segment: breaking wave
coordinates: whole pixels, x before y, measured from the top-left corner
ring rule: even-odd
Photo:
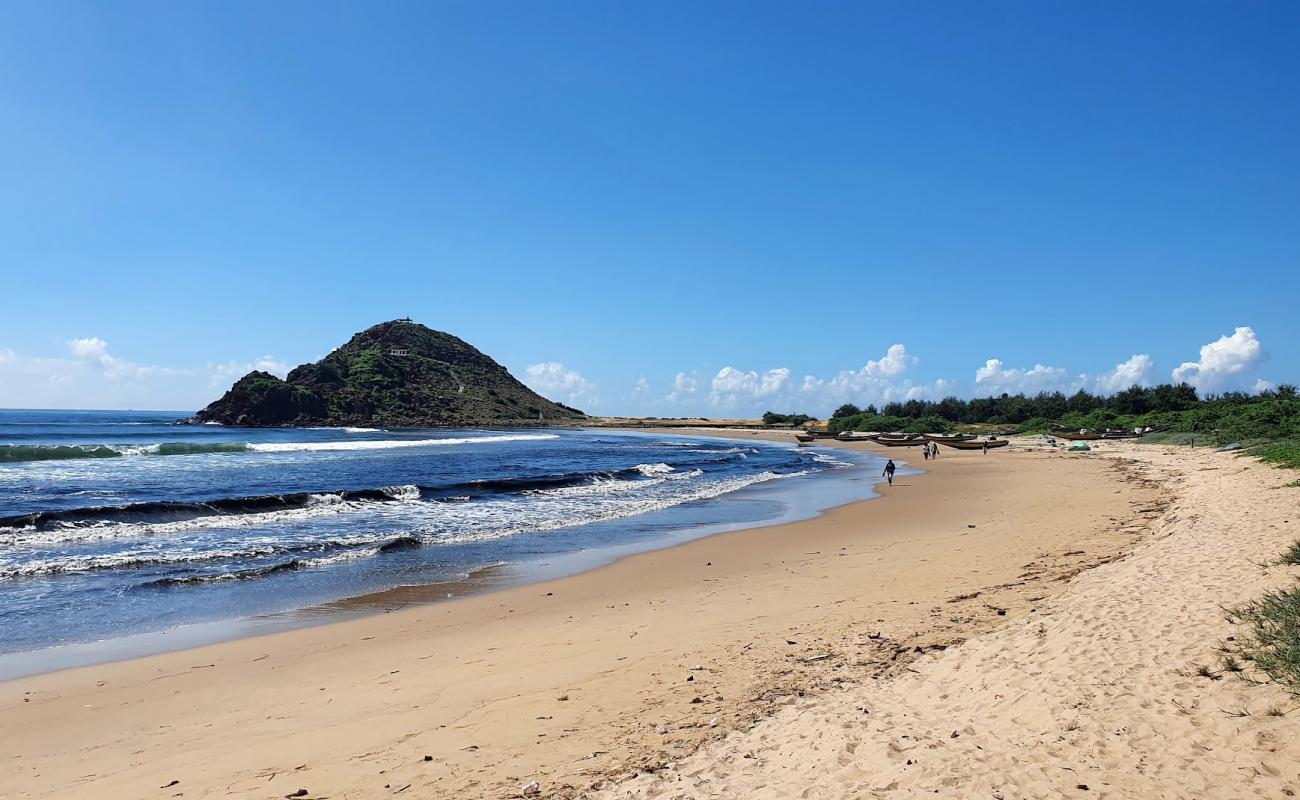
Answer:
[[[383,449],[548,440],[558,438],[558,434],[505,434],[485,436],[423,439],[390,439],[372,440],[364,439],[322,442],[286,442],[252,443],[234,441],[197,443],[187,442],[167,442],[155,444],[123,445],[90,444],[84,445],[0,445],[0,463],[13,463],[39,461],[127,457],[132,456],[159,456],[259,452],[268,453],[322,451],[376,450]],[[347,429],[350,432],[371,432],[373,429]]]
[[[447,504],[445,500],[465,500],[442,487],[433,491],[412,485],[359,492],[277,496],[282,504],[287,496],[299,506],[289,511],[266,498],[263,511],[255,511],[261,532],[250,536],[242,524],[227,532],[221,529],[231,521],[228,514],[178,521],[156,522],[102,519],[87,526],[63,527],[47,516],[43,524],[59,526],[42,532],[31,526],[11,532],[8,543],[36,551],[8,564],[0,557],[0,580],[119,569],[168,570],[226,562],[226,568],[202,574],[165,575],[141,585],[178,586],[255,578],[281,572],[316,567],[339,561],[404,551],[427,546],[489,540],[517,534],[559,529],[634,516],[686,503],[710,499],[757,483],[809,474],[805,471],[779,473],[770,471],[712,481],[698,481],[703,472],[656,469],[648,478],[636,467],[611,473],[585,473],[580,481],[569,475],[538,488],[536,479],[524,490],[520,482],[488,481],[495,492],[467,505]],[[311,529],[300,527],[319,514],[375,510],[392,509],[407,532],[399,534],[362,525]],[[114,552],[82,553],[65,543],[101,538],[121,540]],[[173,535],[193,531],[195,526],[214,526],[215,539],[203,541]],[[228,506],[246,510],[251,499],[262,503],[262,498],[236,498]],[[275,564],[246,563],[279,558]],[[509,493],[499,493],[503,483],[510,487]],[[85,513],[78,518],[82,523],[93,516]],[[315,539],[312,530],[328,534]]]

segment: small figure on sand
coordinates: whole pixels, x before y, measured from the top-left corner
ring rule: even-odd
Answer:
[[[930,457],[929,443],[927,443],[922,446],[923,458],[928,461]]]
[[[891,487],[896,467],[891,458],[885,466],[882,476],[887,477],[888,483]]]
[[[932,442],[927,445],[930,452],[928,456],[932,459],[937,459],[939,452],[937,443]]]
[[[986,455],[988,451],[988,443],[986,440],[982,445],[982,452],[985,456]]]

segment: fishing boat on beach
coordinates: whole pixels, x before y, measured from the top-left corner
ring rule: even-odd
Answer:
[[[940,443],[970,441],[978,438],[976,434],[923,434],[924,438],[932,442]]]
[[[803,446],[811,444],[816,438],[813,434],[804,432],[802,433],[796,433],[795,437],[799,445]]]
[[[844,431],[833,437],[839,441],[857,441],[861,442],[874,441],[878,438],[880,434],[859,433],[848,431]]]
[[[927,444],[928,440],[922,435],[918,434],[912,434],[905,436],[888,436],[882,435],[875,438],[876,443],[891,447],[908,446],[916,446]]]
[[[1056,431],[1052,432],[1053,436],[1071,441],[1088,441],[1101,439],[1105,436],[1103,433],[1083,429],[1077,432],[1062,432]]]
[[[959,441],[940,441],[940,443],[952,448],[962,450],[973,450],[992,449],[1007,446],[1010,442],[1005,439],[991,439],[980,441],[971,440]]]

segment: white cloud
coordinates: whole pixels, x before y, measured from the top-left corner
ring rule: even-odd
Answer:
[[[775,396],[785,389],[792,373],[788,368],[773,368],[761,374],[755,371],[743,372],[729,366],[722,368],[711,381],[710,403],[718,407],[731,408],[746,404],[751,401]]]
[[[1226,335],[1200,347],[1200,360],[1195,362],[1185,362],[1171,372],[1174,382],[1187,382],[1202,392],[1211,392],[1244,385],[1248,375],[1263,359],[1262,346],[1252,328],[1244,326],[1236,328],[1232,335]]]
[[[1257,379],[1252,388],[1254,394],[1261,394],[1275,388],[1275,385],[1270,381],[1262,379]]]
[[[850,402],[861,405],[886,403],[914,398],[930,398],[943,391],[947,384],[942,380],[930,385],[917,385],[905,376],[906,369],[920,362],[918,358],[909,354],[904,344],[893,344],[879,360],[868,360],[862,368],[857,370],[844,370],[828,380],[806,375],[800,388],[806,403],[809,398],[820,398],[826,408],[825,413],[843,403]]]
[[[828,379],[806,374],[799,380],[788,367],[777,367],[764,370],[744,370],[731,366],[722,367],[711,379],[702,382],[694,373],[678,372],[674,380],[673,389],[663,400],[678,407],[686,405],[691,413],[698,413],[706,408],[746,416],[756,416],[766,410],[803,411],[824,416],[842,403],[877,404],[913,398],[938,398],[953,388],[949,382],[940,380],[930,384],[916,384],[905,376],[907,369],[919,361],[901,344],[893,344],[880,359],[868,359],[861,369],[843,371]]]
[[[664,399],[670,403],[680,403],[694,397],[698,389],[698,381],[695,377],[684,372],[678,372],[674,379],[672,391]]]
[[[289,365],[269,355],[265,355],[251,362],[230,361],[222,363],[208,363],[207,368],[210,374],[209,386],[215,389],[227,390],[237,380],[250,372],[255,370],[267,372],[283,379],[291,369]]]
[[[549,399],[579,408],[588,409],[599,404],[596,385],[578,372],[568,368],[558,362],[544,362],[530,366],[525,369],[523,382],[531,388]]]
[[[107,343],[97,337],[74,339],[67,342],[74,355],[79,357],[101,359],[107,356]]]
[[[885,356],[877,361],[869,360],[860,372],[870,376],[892,378],[903,374],[908,366],[918,363],[919,359],[907,354],[906,347],[902,344],[894,344],[889,347]]]
[[[112,355],[108,352],[108,343],[97,336],[70,340],[66,342],[73,356],[92,369],[98,369],[107,380],[114,381],[137,382],[144,379],[157,372],[169,372],[169,370],[139,365]]]
[[[650,385],[646,378],[642,375],[637,381],[633,389],[634,394],[640,396],[645,394],[650,390]]]
[[[62,356],[25,356],[11,349],[0,349],[0,406],[59,408],[141,408],[183,411],[196,409],[209,402],[247,371],[257,368],[283,375],[287,370],[285,365],[268,355],[251,362],[237,362],[194,368],[142,365],[112,353],[108,341],[94,336],[66,340],[67,354]]]
[[[1068,393],[1076,390],[1083,382],[1084,376],[1072,377],[1066,369],[1036,364],[1032,369],[1008,368],[1000,359],[990,358],[976,371],[974,388],[975,396],[995,396],[1003,393],[1014,394],[1021,393],[1032,395],[1041,392],[1061,391]]]
[[[1093,380],[1092,392],[1110,395],[1136,385],[1145,385],[1149,383],[1149,377],[1154,368],[1154,362],[1148,354],[1135,354],[1126,361],[1116,365],[1113,370],[1096,376]]]

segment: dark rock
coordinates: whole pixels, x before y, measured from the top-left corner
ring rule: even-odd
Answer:
[[[239,380],[224,396],[186,422],[209,422],[252,427],[320,425],[382,427],[503,426],[571,424],[585,419],[582,412],[545,399],[515,379],[503,366],[459,338],[407,320],[384,322],[359,333],[320,361],[295,367],[284,380],[263,371],[253,371]]]

